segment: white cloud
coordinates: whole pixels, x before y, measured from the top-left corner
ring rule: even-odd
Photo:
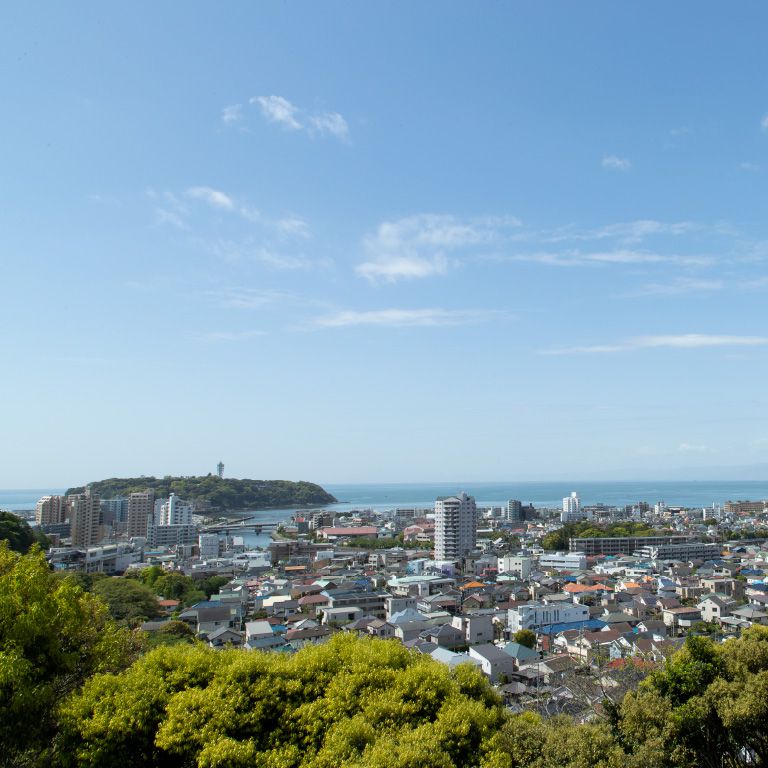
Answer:
[[[560,252],[540,252],[506,255],[495,254],[487,258],[497,261],[531,262],[555,266],[569,267],[607,265],[615,264],[622,265],[672,263],[690,266],[704,266],[712,263],[713,258],[705,256],[691,256],[669,255],[629,249],[620,249],[604,251],[585,252],[575,248]]]
[[[311,238],[311,232],[309,226],[306,221],[299,217],[294,215],[289,215],[275,221],[275,227],[281,234],[306,239]]]
[[[155,210],[156,219],[159,224],[169,224],[179,229],[186,230],[189,228],[187,223],[183,217],[178,213],[158,206]]]
[[[309,117],[309,123],[314,131],[321,134],[327,133],[343,140],[347,139],[349,134],[349,129],[346,121],[338,112],[324,112]]]
[[[448,310],[439,308],[410,309],[392,309],[361,311],[347,310],[316,318],[312,323],[318,328],[336,328],[358,326],[402,327],[437,327],[462,325],[484,321],[504,313],[487,310]]]
[[[693,444],[686,442],[682,442],[678,447],[678,452],[685,454],[703,454],[714,453],[715,451],[707,445],[701,444]]]
[[[197,186],[186,189],[186,195],[192,198],[200,200],[214,208],[229,210],[234,209],[234,202],[231,197],[220,191],[206,186]]]
[[[767,131],[768,131],[768,114],[767,114],[762,118],[761,122],[761,126],[762,130]]]
[[[221,118],[222,122],[227,125],[231,125],[240,122],[242,118],[242,104],[232,104],[234,105],[225,106],[222,111]]]
[[[680,349],[695,349],[715,347],[730,347],[761,346],[768,345],[768,337],[754,336],[714,335],[698,334],[683,334],[679,335],[656,335],[636,337],[617,344],[607,345],[579,346],[558,349],[540,350],[540,354],[551,355],[605,353],[612,353],[643,349],[663,348]]]
[[[261,109],[262,115],[271,122],[277,123],[290,130],[298,130],[302,128],[302,125],[297,118],[297,114],[300,112],[299,108],[283,97],[275,95],[265,96],[254,97],[250,99],[250,103],[258,103]]]
[[[590,230],[580,230],[564,229],[556,231],[541,238],[543,242],[584,241],[610,239],[614,239],[626,246],[638,244],[650,236],[669,236],[676,237],[694,232],[700,231],[705,228],[699,223],[687,221],[675,222],[665,222],[649,219],[639,219],[634,221],[614,223]],[[714,231],[722,234],[722,229],[719,225]]]
[[[757,172],[761,169],[760,165],[754,163],[748,162],[741,162],[738,166],[740,170],[751,172]]]
[[[602,167],[606,169],[619,171],[623,172],[631,169],[632,165],[631,161],[627,158],[623,158],[616,155],[608,155],[603,157],[601,163]]]
[[[224,332],[212,332],[204,334],[200,337],[202,341],[215,342],[229,342],[246,341],[265,336],[267,332],[260,330],[245,330],[247,331]]]
[[[272,290],[244,289],[235,289],[230,291],[218,292],[210,295],[222,308],[244,310],[253,310],[291,299],[292,295],[284,291]]]
[[[381,223],[375,232],[366,236],[362,243],[368,259],[354,268],[358,274],[372,281],[379,279],[392,282],[401,279],[425,277],[445,273],[450,265],[457,261],[447,254],[460,255],[466,248],[487,246],[502,241],[505,228],[519,226],[519,221],[511,217],[486,217],[461,220],[451,215],[422,214]]]
[[[724,285],[721,280],[707,280],[679,277],[666,283],[656,283],[648,284],[642,287],[639,293],[642,295],[677,295],[696,292],[715,292],[723,289]]]

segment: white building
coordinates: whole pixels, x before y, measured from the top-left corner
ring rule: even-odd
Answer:
[[[561,518],[561,522],[565,523],[577,521],[582,519],[580,500],[576,491],[574,491],[567,497],[563,498]]]
[[[514,633],[522,629],[529,629],[535,631],[545,631],[554,625],[567,623],[584,622],[590,619],[589,610],[587,606],[574,603],[560,603],[533,602],[508,609],[508,626],[510,631]]]
[[[435,502],[435,560],[455,561],[470,553],[475,549],[477,540],[477,511],[474,497],[463,492],[459,495],[448,497],[440,497]]]
[[[571,570],[584,570],[587,566],[587,558],[585,552],[556,552],[552,553],[542,553],[539,557],[539,569]]]
[[[192,525],[192,505],[179,499],[173,492],[169,497],[161,506],[159,524],[160,526],[179,525]]]
[[[520,556],[507,556],[498,558],[498,573],[513,575],[522,580],[528,579],[532,566],[532,558]]]

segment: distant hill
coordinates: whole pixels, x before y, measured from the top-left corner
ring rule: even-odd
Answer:
[[[111,498],[149,489],[153,489],[158,497],[166,497],[172,492],[184,500],[204,500],[220,510],[260,509],[273,507],[318,505],[334,503],[338,500],[317,484],[303,481],[263,480],[220,478],[215,475],[178,477],[167,476],[163,477],[113,478],[90,483],[90,488],[104,499]],[[68,489],[67,494],[84,492],[84,487]]]

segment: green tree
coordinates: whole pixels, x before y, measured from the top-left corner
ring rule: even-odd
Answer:
[[[526,629],[522,629],[513,634],[513,640],[518,643],[531,649],[534,649],[536,645],[536,634],[532,630]]]
[[[120,577],[113,577],[97,581],[93,588],[93,593],[102,599],[108,607],[110,614],[116,621],[131,624],[158,616],[160,612],[157,597],[149,588],[134,580]]]
[[[55,732],[57,707],[67,694],[76,689],[94,672],[117,672],[127,666],[138,654],[141,645],[130,633],[119,629],[109,620],[105,606],[93,596],[84,592],[74,581],[51,573],[42,551],[34,549],[26,556],[12,552],[6,544],[0,544],[0,745],[0,765],[47,765],[49,744]]]
[[[34,544],[38,544],[45,548],[49,545],[47,537],[39,531],[33,530],[25,520],[10,512],[0,510],[0,541],[6,540],[11,550],[22,553],[27,553]]]

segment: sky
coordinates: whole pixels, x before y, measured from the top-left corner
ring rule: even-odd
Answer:
[[[0,10],[0,488],[63,487],[111,476],[206,474],[221,460],[227,476],[329,482],[392,482],[656,477],[714,472],[721,477],[768,465],[768,223],[766,219],[768,160],[768,7],[755,1],[724,9],[721,3],[308,2],[15,3]]]

